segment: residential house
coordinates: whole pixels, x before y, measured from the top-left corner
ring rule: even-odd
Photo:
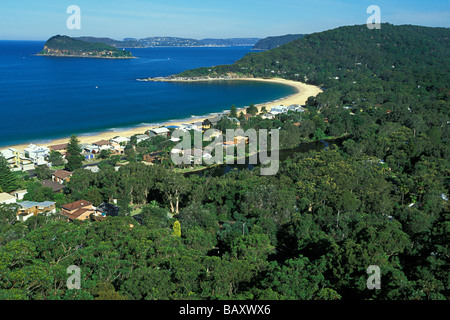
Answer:
[[[275,115],[277,115],[283,113],[287,113],[288,111],[288,107],[280,105],[281,106],[276,106],[271,108],[270,113],[270,114]]]
[[[7,193],[0,193],[0,204],[11,204],[16,203],[16,197]]]
[[[96,210],[91,202],[84,200],[80,200],[67,204],[63,205],[62,208],[61,214],[66,217],[71,221],[76,220],[83,220],[81,221],[88,219],[91,214],[95,215],[98,214],[97,210]]]
[[[154,153],[145,154],[143,157],[143,161],[150,163],[154,163],[160,156],[163,153],[159,152],[152,152]]]
[[[17,219],[20,221],[26,221],[29,217],[39,215],[37,214],[42,214],[55,213],[56,211],[55,202],[48,201],[40,202],[27,201],[23,201],[23,202],[18,203],[20,207],[17,213]]]
[[[189,131],[192,130],[197,131],[201,131],[200,127],[199,129],[200,124],[194,123],[184,123],[180,126],[184,129]]]
[[[112,147],[111,151],[116,154],[121,155],[119,154],[124,154],[124,147],[117,143],[112,143],[111,146]]]
[[[52,181],[54,181],[61,184],[65,184],[64,183],[69,181],[71,176],[72,176],[72,172],[71,172],[64,170],[58,170],[52,173]]]
[[[248,121],[251,117],[252,119],[253,115],[249,113],[244,114],[243,117]]]
[[[119,206],[113,204],[107,203],[104,202],[97,207],[98,212],[105,216],[118,216],[120,208],[119,207]]]
[[[33,161],[32,161],[24,156],[23,152],[13,148],[8,148],[8,149],[0,151],[0,155],[4,157],[7,161],[8,165],[12,171],[18,171],[22,170],[23,171],[34,170],[35,168]]]
[[[106,140],[102,140],[95,142],[92,144],[93,146],[98,148],[99,150],[108,149],[110,148],[110,142]]]
[[[46,147],[40,146],[38,146],[34,144],[30,144],[25,150],[24,148],[25,157],[29,158],[32,161],[37,165],[47,165],[48,163],[45,159],[49,154],[50,153],[50,149]]]
[[[49,146],[49,149],[52,151],[56,151],[64,155],[67,153],[67,148],[68,144],[67,143],[65,144],[61,144]]]
[[[54,181],[50,180],[42,180],[44,181],[40,181],[41,185],[45,187],[51,188],[54,194],[55,193],[61,193],[62,191],[65,187],[64,185]]]
[[[29,192],[26,190],[18,190],[13,193],[17,201],[18,200],[23,200],[24,196]]]
[[[80,146],[82,150],[84,150],[85,153],[94,154],[96,154],[100,152],[100,147],[96,145],[90,144],[81,144]]]
[[[205,119],[202,123],[202,127],[203,131],[205,131],[211,128],[212,127],[212,123],[209,119]]]
[[[129,142],[130,142],[131,139],[127,137],[123,137],[117,136],[119,137],[116,137],[112,139],[110,139],[111,144],[125,145]]]
[[[170,130],[167,128],[163,127],[161,128],[157,128],[149,130],[149,137],[158,136],[166,136],[168,137],[170,133]]]
[[[95,154],[93,153],[87,152],[85,152],[81,154],[85,159],[86,160],[91,160],[95,158]]]
[[[218,116],[214,116],[216,117],[212,117],[207,119],[211,124],[212,126],[216,126],[218,121],[220,120],[220,117]]]
[[[273,119],[276,117],[272,114],[270,113],[266,113],[262,115],[261,118],[264,119]]]
[[[137,143],[140,143],[141,142],[149,139],[149,136],[144,134],[142,135],[136,135]]]

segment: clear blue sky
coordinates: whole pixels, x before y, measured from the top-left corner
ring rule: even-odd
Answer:
[[[396,24],[410,24],[428,26],[450,27],[450,1],[446,0],[338,0],[334,1],[328,0],[201,0],[129,0],[125,1],[107,0],[1,0],[0,15],[0,39],[15,40],[45,40],[56,34],[65,34],[71,36],[102,36],[118,39],[129,37],[141,38],[149,36],[174,36],[195,38],[260,37],[293,33],[312,33],[346,25],[364,24],[369,16],[365,11],[369,5],[378,5],[381,10],[381,21]],[[81,10],[81,30],[69,30],[66,26],[66,21],[69,16],[66,12],[68,5],[78,5]]]

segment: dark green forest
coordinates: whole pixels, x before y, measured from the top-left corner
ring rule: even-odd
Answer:
[[[96,204],[118,198],[119,216],[100,221],[68,222],[57,216],[34,216],[23,222],[16,222],[14,205],[0,207],[0,299],[180,299],[349,300],[441,300],[450,298],[449,255],[450,218],[449,213],[449,51],[449,29],[382,24],[380,30],[370,30],[365,26],[349,26],[310,35],[269,51],[250,54],[232,65],[186,71],[183,76],[220,76],[226,74],[294,79],[321,86],[324,92],[307,100],[307,110],[300,127],[284,126],[288,137],[345,136],[345,142],[319,151],[295,154],[282,162],[275,176],[260,176],[259,169],[234,171],[218,177],[211,175],[184,175],[158,164],[151,166],[132,162],[116,171],[112,165],[105,165],[98,173],[76,169],[64,192],[66,200],[86,199]],[[82,277],[80,290],[68,290],[66,268],[71,265],[79,265]],[[366,288],[369,265],[380,266],[382,288],[373,290]],[[143,208],[139,215],[131,217],[130,212],[137,204]]]
[[[286,34],[288,35],[278,36],[270,36],[266,38],[262,39],[261,39],[254,45],[252,49],[255,50],[268,50],[273,49],[297,39],[301,38],[306,35],[302,34]]]
[[[118,58],[131,58],[132,56],[130,51],[118,49],[108,44],[100,42],[92,42],[84,41],[66,36],[56,35],[47,40],[44,45],[44,49],[39,53],[42,55],[51,55],[57,53],[63,55],[79,55],[83,54],[104,55],[103,52],[112,52],[111,57]]]

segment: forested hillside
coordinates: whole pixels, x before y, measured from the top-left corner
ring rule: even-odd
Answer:
[[[273,49],[297,39],[301,38],[305,36],[304,34],[287,34],[289,35],[277,36],[273,36],[262,39],[261,39],[254,45],[253,49],[256,50],[268,50]]]
[[[151,166],[132,162],[116,171],[113,165],[104,165],[97,174],[80,168],[74,173],[63,194],[66,202],[85,199],[96,204],[116,198],[121,209],[119,217],[109,217],[105,221],[66,222],[57,217],[33,217],[22,223],[14,223],[16,211],[6,206],[0,207],[0,299],[123,299],[389,299],[449,299],[449,267],[450,220],[449,211],[449,106],[449,29],[382,24],[381,30],[370,30],[365,26],[351,26],[309,35],[273,50],[248,55],[233,65],[199,69],[183,73],[189,76],[234,74],[261,77],[277,76],[305,81],[322,86],[325,92],[309,99],[300,126],[284,122],[281,132],[290,137],[327,136],[342,136],[346,139],[341,146],[331,145],[323,151],[295,154],[280,164],[280,169],[275,176],[260,176],[258,168],[229,173],[220,177],[178,174],[158,164]],[[68,290],[66,268],[70,265],[81,266],[82,290]],[[378,265],[381,272],[381,290],[367,289],[367,267]],[[130,216],[131,206],[143,206],[137,220]],[[276,123],[260,121],[258,129]],[[177,204],[179,208],[178,214],[171,209]],[[42,194],[35,191],[36,200]]]

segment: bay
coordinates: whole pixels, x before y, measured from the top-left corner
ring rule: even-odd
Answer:
[[[166,76],[199,67],[233,63],[251,51],[251,47],[193,48],[151,48],[129,49],[137,59],[116,60],[104,59],[69,58],[35,56],[43,47],[44,41],[0,41],[0,146],[31,142],[46,141],[67,136],[71,134],[86,135],[109,130],[117,131],[137,126],[157,124],[176,119],[188,119],[192,117],[229,110],[232,104],[240,107],[275,100],[294,93],[294,89],[285,85],[260,82],[231,81],[227,82],[166,83],[162,82],[140,82],[135,79],[150,77]]]

